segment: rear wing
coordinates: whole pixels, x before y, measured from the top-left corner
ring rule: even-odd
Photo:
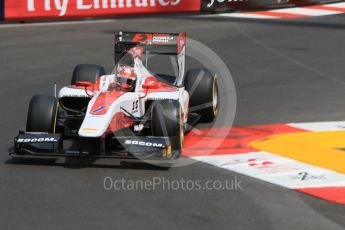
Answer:
[[[185,46],[186,42],[186,32],[180,33],[158,33],[136,32],[119,32],[115,37],[115,44],[130,44],[137,45],[141,44],[146,46],[145,51],[155,54],[159,54],[178,55],[182,50]]]
[[[178,72],[178,78],[176,82],[177,86],[182,84],[185,70],[185,63],[186,41],[186,32],[178,33],[159,33],[137,32],[127,32],[121,31],[115,35],[115,63],[117,64],[119,60],[123,58],[126,53],[132,48],[136,46],[144,47],[145,53],[146,54],[174,55],[177,56]]]

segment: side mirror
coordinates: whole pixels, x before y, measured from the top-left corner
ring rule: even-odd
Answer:
[[[93,86],[93,83],[92,82],[80,81],[78,81],[74,84],[77,86],[82,87],[86,87],[84,88],[89,87]]]
[[[155,89],[159,88],[159,82],[153,77],[147,77],[145,80],[145,81],[142,87],[145,89]]]
[[[93,89],[94,84],[92,82],[80,81],[76,81],[75,85],[79,87],[84,87],[85,89],[85,93],[90,97],[94,96],[93,95],[89,93],[87,88],[89,87],[93,87],[91,89],[91,91],[94,91],[94,87]]]

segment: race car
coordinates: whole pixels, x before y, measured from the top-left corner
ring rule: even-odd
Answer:
[[[219,101],[217,76],[206,68],[191,69],[185,73],[186,33],[159,33],[119,32],[115,37],[115,66],[112,73],[106,74],[104,68],[98,65],[82,64],[76,66],[73,72],[71,84],[60,89],[57,95],[52,96],[44,95],[35,95],[30,102],[27,118],[26,131],[20,131],[14,142],[14,151],[12,155],[80,157],[113,158],[158,159],[171,160],[179,158],[183,150],[184,140],[184,135],[192,129],[199,121],[206,122],[212,122],[217,116],[219,112]],[[178,67],[177,76],[166,75],[152,72],[147,69],[149,54],[169,55],[175,57]]]

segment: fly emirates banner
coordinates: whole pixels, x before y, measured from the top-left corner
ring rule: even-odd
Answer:
[[[122,15],[141,14],[170,13],[187,12],[195,12],[200,11],[201,5],[201,0],[5,0],[5,20],[29,20],[75,18],[92,17],[109,17]]]

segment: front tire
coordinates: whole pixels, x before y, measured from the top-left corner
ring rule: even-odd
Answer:
[[[152,135],[155,136],[165,137],[169,137],[171,141],[171,155],[167,149],[166,157],[175,159],[180,156],[183,148],[184,139],[183,118],[182,113],[182,109],[178,101],[174,100],[164,100],[160,101],[154,101],[152,105],[151,118],[151,125]]]
[[[105,75],[105,71],[103,67],[99,65],[85,64],[80,64],[76,66],[73,72],[72,80],[71,81],[71,85],[76,85],[74,84],[78,81],[82,81],[87,82],[96,83],[99,77],[103,75]]]
[[[38,132],[55,133],[56,131],[58,116],[58,101],[55,97],[43,95],[36,95],[31,99],[28,112],[27,119],[26,132]]]
[[[219,92],[217,76],[213,74],[207,69],[192,69],[187,72],[185,80],[185,89],[189,92],[190,96],[190,102],[189,108],[190,106],[191,112],[197,113],[201,115],[201,121],[208,122],[213,122],[218,115],[219,111]]]

